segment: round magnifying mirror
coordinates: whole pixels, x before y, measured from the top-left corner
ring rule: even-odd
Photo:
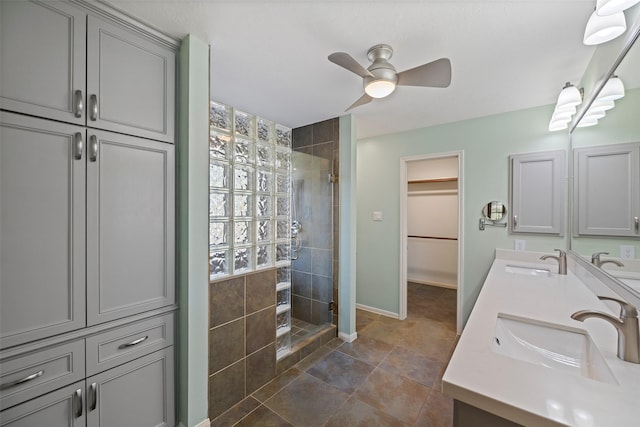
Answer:
[[[497,201],[492,201],[483,206],[482,213],[485,218],[494,222],[500,222],[506,219],[506,215],[507,211],[506,206],[503,202]]]

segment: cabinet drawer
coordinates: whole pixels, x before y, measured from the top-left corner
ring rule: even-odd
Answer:
[[[0,362],[0,410],[7,408],[82,379],[85,377],[85,355],[84,340],[79,340],[37,352],[15,357]]]
[[[115,329],[87,338],[86,343],[87,348],[86,361],[87,376],[93,375],[173,344],[174,325],[173,314],[168,314],[163,316],[140,321],[133,324]]]

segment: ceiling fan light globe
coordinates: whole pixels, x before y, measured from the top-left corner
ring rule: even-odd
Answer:
[[[396,84],[392,81],[381,79],[371,80],[365,83],[365,88],[364,86],[365,93],[373,98],[383,98],[391,94],[395,90]]]
[[[631,7],[640,2],[640,0],[598,0],[596,7],[596,13],[600,16],[606,16],[621,12]]]
[[[626,31],[626,20],[623,12],[614,13],[614,14],[606,16],[600,16],[594,10],[588,21],[585,30],[583,41],[584,45],[595,45],[604,43],[614,39]]]

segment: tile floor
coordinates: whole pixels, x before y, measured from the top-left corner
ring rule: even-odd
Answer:
[[[410,283],[408,289],[409,300],[407,320],[401,321],[359,310],[357,314],[358,339],[350,344],[335,338],[286,371],[212,422],[214,427],[229,426],[362,427],[388,426],[409,427],[452,427],[452,400],[440,392],[441,378],[456,341],[455,317],[456,291]]]

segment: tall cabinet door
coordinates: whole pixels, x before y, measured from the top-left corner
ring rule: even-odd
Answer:
[[[0,340],[3,348],[85,327],[85,130],[81,127],[3,112],[0,116]]]
[[[86,44],[86,13],[65,2],[0,1],[0,101],[2,108],[37,116],[78,124],[84,124]]]
[[[581,148],[574,150],[574,170],[575,178],[574,204],[576,208],[574,214],[577,225],[577,233],[581,235],[594,235],[640,237],[640,143],[628,143],[594,147]]]
[[[102,131],[88,130],[87,191],[87,323],[92,325],[172,304],[174,300],[174,270],[172,261],[174,257],[174,146],[169,144]]]
[[[88,18],[87,89],[89,96],[87,125],[93,127],[169,142],[174,142],[175,60],[174,50],[126,29],[90,16]]]
[[[125,426],[148,427],[173,427],[175,421],[174,406],[173,347],[169,347],[91,377],[87,378],[88,393],[87,406],[87,427],[121,427]]]

